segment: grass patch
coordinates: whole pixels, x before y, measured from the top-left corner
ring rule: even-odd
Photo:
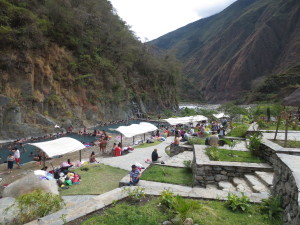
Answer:
[[[164,166],[154,165],[150,167],[142,174],[141,179],[144,180],[160,182],[165,183],[169,183],[182,185],[191,186],[192,184],[192,179],[193,177],[191,172],[186,168],[176,168]]]
[[[287,142],[287,146],[285,147],[290,148],[300,148],[300,141],[292,140],[288,140]],[[284,147],[284,140],[270,140],[278,144],[283,147]]]
[[[247,131],[249,127],[249,125],[247,124],[234,124],[234,127],[233,127],[228,135],[228,136],[237,137],[245,137],[247,133]]]
[[[154,143],[146,143],[146,142],[142,144],[135,146],[133,147],[136,148],[145,148],[158,145],[163,142],[155,140]]]
[[[80,184],[70,186],[70,188],[61,190],[61,195],[86,195],[101,194],[109,191],[119,187],[119,181],[129,172],[124,170],[100,164],[94,165],[88,165],[89,171],[81,171],[80,168],[73,170],[81,176],[81,180]]]
[[[240,162],[255,163],[263,163],[266,161],[258,157],[252,155],[250,151],[241,151],[231,150],[215,148],[213,150],[217,152],[213,154],[213,156],[217,155],[217,159],[216,157],[211,157],[211,155],[209,153],[208,156],[209,156],[211,160],[218,161]]]
[[[192,145],[196,144],[199,145],[205,145],[205,138],[191,137],[193,138],[189,138],[187,142],[187,144]]]
[[[124,202],[120,203],[104,212],[100,215],[95,215],[91,216],[81,224],[86,225],[98,224],[101,225],[116,225],[114,224],[123,225],[145,225],[143,224],[152,225],[162,224],[165,220],[170,220],[176,216],[173,210],[159,205],[159,198],[154,198],[143,205],[139,204],[134,205]],[[235,224],[248,225],[278,225],[282,224],[282,220],[271,220],[262,215],[259,210],[259,205],[255,204],[250,204],[250,207],[248,211],[243,213],[239,212],[233,212],[225,207],[225,203],[218,201],[190,200],[190,202],[194,202],[200,206],[188,212],[186,216],[192,218],[195,224],[208,225],[231,225]]]

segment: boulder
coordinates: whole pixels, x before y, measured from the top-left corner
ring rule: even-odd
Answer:
[[[3,197],[11,197],[16,198],[21,195],[32,192],[33,191],[37,189],[40,189],[48,193],[59,195],[58,188],[57,184],[55,179],[48,180],[42,179],[40,179],[40,175],[36,175],[32,173],[32,174],[27,175],[20,179],[10,184],[4,189],[3,193]]]
[[[183,225],[193,225],[194,223],[193,224],[193,219],[191,218],[186,218],[183,223]]]
[[[50,118],[43,115],[39,113],[36,113],[36,122],[39,124],[48,126],[52,126],[56,125],[56,122],[51,119]]]

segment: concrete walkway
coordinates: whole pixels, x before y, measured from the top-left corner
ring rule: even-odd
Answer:
[[[162,156],[161,160],[165,161],[170,158],[165,152],[165,148],[171,144],[174,139],[174,137],[168,137],[165,141],[158,145],[144,148],[135,148],[133,152],[127,154],[119,157],[99,158],[97,158],[97,161],[106,165],[107,165],[130,171],[131,169],[131,165],[135,164],[136,162],[141,164],[144,166],[143,167],[147,168],[150,164],[145,163],[146,158],[151,160],[151,155],[155,147],[158,151],[158,156]]]

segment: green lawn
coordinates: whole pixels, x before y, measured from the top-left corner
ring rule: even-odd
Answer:
[[[148,147],[155,146],[162,143],[163,142],[155,140],[154,143],[146,143],[146,142],[142,144],[135,146],[133,147],[136,148],[144,148]]]
[[[249,124],[234,124],[232,129],[231,130],[229,134],[227,134],[227,136],[238,137],[245,137],[248,129],[249,128]]]
[[[213,148],[217,152],[212,154],[218,158],[212,158],[210,154],[208,154],[211,160],[218,161],[241,162],[254,163],[262,163],[266,162],[262,159],[258,157],[252,155],[250,151],[243,151],[229,150],[225,149]]]
[[[264,123],[263,127],[261,127],[258,129],[265,130],[276,130],[277,124],[277,122],[273,122],[267,123],[268,122]],[[289,124],[288,129],[291,130],[300,130],[300,126],[295,124]],[[279,126],[279,130],[285,130],[286,128],[285,122],[281,122]]]
[[[187,144],[193,145],[194,144],[201,145],[205,145],[205,138],[193,137],[191,138],[189,138],[187,142]]]
[[[184,185],[191,186],[193,177],[191,171],[186,168],[177,168],[164,166],[156,165],[152,165],[152,166],[145,170],[142,175],[141,178],[142,180],[155,181],[164,183],[168,183]]]
[[[81,171],[80,168],[73,170],[81,176],[81,180],[80,184],[70,186],[69,189],[65,189],[61,190],[61,195],[84,195],[101,194],[109,191],[119,187],[119,181],[129,172],[124,170],[108,166],[101,164],[92,164],[94,165],[83,166],[90,169],[87,171]]]
[[[91,225],[95,224],[102,225],[153,225],[162,224],[163,221],[169,220],[175,217],[175,212],[164,207],[159,206],[159,198],[155,198],[142,205],[133,205],[125,202],[117,204],[100,215],[93,215],[82,223],[82,225]],[[225,207],[224,202],[216,201],[192,200],[188,201],[195,201],[199,203],[200,207],[188,213],[187,217],[193,218],[194,224],[209,225],[279,225],[283,223],[279,220],[271,220],[260,214],[257,204],[251,204],[250,209],[244,213],[231,211]]]
[[[287,146],[285,147],[290,148],[300,148],[300,141],[292,140],[288,140],[287,142]],[[278,144],[283,147],[284,147],[284,141],[282,140],[275,140],[277,141],[271,140],[272,141]]]

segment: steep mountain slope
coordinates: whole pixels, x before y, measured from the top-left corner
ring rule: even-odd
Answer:
[[[116,14],[110,2],[106,0],[87,0],[83,1],[73,0],[0,0],[0,138],[6,136],[21,136],[39,133],[41,128],[46,129],[52,127],[54,123],[77,126],[93,124],[99,121],[126,119],[137,112],[148,113],[157,113],[159,109],[177,107],[177,81],[180,77],[178,63],[169,56],[155,56],[150,48],[139,41],[133,34],[127,26]]]
[[[219,102],[241,98],[248,94],[250,90],[255,91],[263,83],[265,79],[273,74],[283,74],[291,68],[297,66],[300,60],[300,1],[296,0],[239,0],[220,13],[208,18],[202,19],[165,35],[148,43],[160,49],[169,51],[175,53],[180,60],[184,63],[184,74],[189,82],[184,87],[184,93],[187,88],[200,91],[201,95],[195,95],[195,92],[188,92],[193,94],[184,97],[199,99],[205,99],[211,102]],[[294,74],[296,78],[300,76],[300,71]]]

